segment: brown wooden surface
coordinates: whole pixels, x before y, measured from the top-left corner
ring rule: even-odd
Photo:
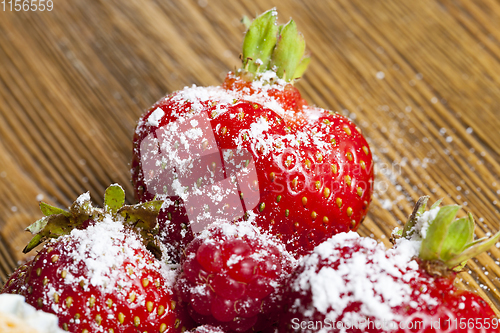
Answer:
[[[244,14],[251,17],[275,5],[269,1],[143,0],[56,0],[52,12],[0,12],[0,283],[14,268],[17,261],[25,259],[20,252],[30,235],[22,230],[40,216],[38,200],[66,207],[81,193],[90,191],[93,199],[100,204],[106,186],[117,181],[126,188],[128,201],[134,201],[128,173],[134,124],[143,111],[165,94],[189,85],[215,85],[221,82],[226,72],[239,64],[238,57],[244,30],[238,21]],[[477,236],[500,229],[498,206],[500,186],[500,5],[497,1],[355,0],[323,1],[281,0],[277,8],[282,23],[293,17],[304,34],[313,60],[305,76],[298,84],[305,98],[312,104],[344,113],[352,117],[368,138],[377,161],[376,189],[369,215],[359,232],[387,243],[391,230],[405,220],[419,195],[430,194],[432,201],[443,197],[446,204],[458,203],[474,214],[478,222]],[[499,249],[495,247],[468,264],[469,272],[461,274],[460,286],[474,290],[500,308]]]

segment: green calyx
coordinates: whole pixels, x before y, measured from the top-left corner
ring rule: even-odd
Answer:
[[[285,25],[277,26],[277,12],[274,8],[262,14],[250,23],[248,19],[244,17],[243,21],[248,27],[244,40],[242,57],[243,65],[243,73],[247,74],[249,73],[256,78],[256,74],[271,70],[275,71],[278,77],[288,82],[292,82],[303,75],[310,61],[310,56],[305,54],[305,41],[303,36],[297,29],[295,22],[291,20]]]
[[[413,211],[403,229],[394,236],[414,240],[421,240],[421,244],[419,258],[426,262],[442,263],[449,269],[460,271],[465,265],[468,259],[472,258],[486,251],[500,239],[500,231],[490,238],[486,237],[474,241],[474,233],[475,223],[472,215],[469,213],[467,217],[460,218],[456,218],[457,213],[462,206],[452,205],[439,207],[441,200],[435,203],[428,212],[425,207],[429,198],[430,197],[426,196],[419,199]]]
[[[22,252],[27,253],[40,244],[51,238],[57,238],[61,236],[70,234],[73,229],[81,229],[85,228],[87,221],[91,220],[98,223],[109,217],[118,223],[122,223],[127,227],[135,230],[141,235],[146,247],[158,257],[159,251],[153,236],[156,232],[157,224],[157,217],[163,203],[164,202],[155,200],[135,205],[125,205],[125,193],[121,186],[114,184],[106,189],[104,199],[104,208],[98,208],[93,206],[87,193],[80,196],[72,205],[68,211],[40,202],[40,209],[45,216],[25,229],[31,232],[34,236]]]

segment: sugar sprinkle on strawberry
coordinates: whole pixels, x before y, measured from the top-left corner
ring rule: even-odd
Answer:
[[[176,274],[165,261],[169,258],[163,255],[162,247],[154,236],[157,216],[162,204],[159,200],[131,206],[125,204],[125,193],[119,185],[113,184],[105,191],[104,209],[93,207],[88,194],[81,195],[68,211],[42,203],[40,207],[46,216],[27,228],[35,235],[24,250],[28,252],[41,243],[45,244],[32,260],[18,269],[10,278],[2,289],[2,293],[11,293],[23,295],[28,303],[44,311],[54,314],[58,317],[60,327],[71,332],[128,332],[135,331],[180,332],[193,326],[191,320],[178,304],[172,289]]]
[[[312,291],[313,307],[325,315],[341,317],[348,306],[356,302],[362,302],[359,313],[379,319],[391,320],[396,319],[390,308],[398,306],[410,300],[411,292],[410,286],[402,280],[404,271],[404,280],[409,281],[417,276],[418,264],[405,252],[401,253],[396,250],[386,252],[384,246],[372,239],[360,237],[357,233],[350,232],[336,235],[316,247],[313,253],[302,263],[305,268],[294,283],[293,289],[297,291],[310,289]],[[317,273],[316,269],[320,261],[328,261],[332,264],[338,262],[338,266],[336,269],[326,266],[322,268]],[[353,249],[349,257],[343,257],[341,252],[345,246]],[[293,305],[297,308],[302,306],[300,302]],[[343,258],[339,263],[338,258]],[[369,280],[372,284],[366,284]],[[364,250],[359,252],[359,248]]]
[[[369,238],[364,238],[355,233],[338,234],[316,247],[312,254],[304,258],[290,279],[286,294],[287,310],[279,327],[280,332],[356,332],[394,332],[401,333],[416,330],[428,332],[440,332],[458,328],[458,321],[472,321],[491,322],[497,318],[489,305],[477,295],[468,291],[459,290],[453,285],[456,274],[469,258],[487,250],[500,238],[500,232],[492,237],[474,241],[474,224],[471,214],[466,218],[455,218],[459,207],[454,205],[439,207],[439,200],[429,211],[425,210],[428,197],[421,197],[417,203],[403,230],[393,233],[395,247],[386,251],[384,246]],[[497,332],[496,327],[469,326],[468,332]]]
[[[103,288],[104,292],[112,292],[118,285],[123,286],[128,283],[116,268],[122,266],[126,261],[135,256],[135,252],[143,248],[143,244],[137,237],[133,237],[129,229],[128,232],[121,223],[118,223],[109,216],[106,216],[102,222],[92,225],[85,229],[81,230],[76,229],[72,230],[70,235],[64,237],[73,241],[77,246],[69,250],[67,255],[71,257],[73,261],[70,266],[65,267],[68,272],[64,282],[66,284],[76,285],[80,283],[81,279],[75,279],[72,273],[81,263],[88,269],[84,284]],[[155,261],[150,263],[141,261],[138,269],[161,269],[163,275],[168,283],[167,288],[173,284],[174,276],[174,272],[170,269],[161,261]],[[122,246],[126,240],[128,246]],[[51,242],[46,245],[50,246]]]
[[[271,236],[263,234],[254,226],[246,222],[231,224],[226,222],[217,223],[202,231],[185,250],[185,254],[181,262],[180,271],[175,288],[182,301],[186,304],[193,319],[201,324],[208,324],[220,326],[227,332],[248,332],[267,328],[277,321],[283,299],[281,293],[285,280],[295,264],[295,260],[287,253],[282,244]]]
[[[280,26],[277,22],[277,15],[274,9],[262,14],[249,24],[242,48],[242,67],[233,73],[229,73],[220,87],[186,87],[161,99],[139,120],[135,133],[131,174],[137,199],[143,202],[156,197],[174,202],[174,206],[165,207],[166,223],[160,223],[169,229],[169,235],[162,238],[165,243],[185,244],[213,219],[245,220],[251,212],[256,214],[254,224],[281,238],[288,250],[299,256],[310,252],[314,246],[336,233],[357,229],[367,213],[373,188],[373,160],[368,144],[356,125],[340,114],[313,106],[309,106],[293,83],[300,78],[308,66],[310,58],[306,51],[304,38],[293,20]],[[152,127],[149,120],[158,109],[164,110],[163,116]],[[184,237],[180,232],[185,229],[190,229]],[[174,250],[174,258],[180,254]]]

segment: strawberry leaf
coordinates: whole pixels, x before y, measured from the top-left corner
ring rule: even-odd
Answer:
[[[457,205],[451,205],[437,208],[441,200],[433,204],[427,215],[424,214],[426,204],[428,197],[421,197],[418,201],[413,211],[404,227],[404,232],[402,236],[411,240],[421,240],[419,256],[424,262],[429,264],[428,272],[433,275],[437,270],[431,267],[444,267],[445,270],[451,270],[460,271],[465,265],[467,260],[487,250],[496,242],[500,239],[500,232],[490,238],[485,238],[474,240],[474,231],[475,225],[473,216],[469,212],[466,218],[455,219],[457,212],[461,207]],[[418,232],[419,236],[414,237],[414,228],[418,226],[419,228]],[[437,215],[430,212],[439,208]],[[420,216],[428,221],[419,221]]]
[[[49,216],[55,214],[62,214],[68,217],[71,217],[71,213],[67,211],[57,207],[52,206],[44,202],[40,202],[39,206],[41,211],[45,216]]]
[[[26,228],[25,230],[29,231],[33,234],[37,234],[46,227],[47,224],[50,218],[50,216],[47,216],[43,218],[38,220]]]
[[[63,210],[44,203],[40,203],[41,210],[46,216],[27,227],[26,230],[31,232],[34,236],[22,251],[28,253],[40,244],[44,242],[48,239],[70,234],[73,229],[83,229],[94,223],[99,223],[106,219],[111,214],[118,223],[122,223],[121,219],[117,219],[117,215],[121,215],[124,219],[123,223],[130,227],[134,228],[143,238],[144,244],[145,242],[155,255],[158,255],[158,248],[155,244],[155,240],[154,236],[157,232],[157,217],[164,201],[155,200],[132,206],[124,205],[125,201],[125,194],[123,189],[119,184],[115,184],[108,187],[105,192],[104,199],[104,208],[97,208],[93,206],[88,192],[81,195],[75,201],[70,208],[69,212]]]
[[[436,217],[433,221],[429,221],[429,225],[426,237],[422,241],[420,253],[420,258],[426,260],[436,260],[440,259],[441,252],[444,241],[448,233],[448,230],[454,219],[458,211],[462,207],[456,205],[447,206],[441,207]]]
[[[463,218],[457,219],[450,224],[448,231],[448,233],[442,245],[442,248],[440,256],[441,260],[447,261],[463,252],[467,245],[471,241],[471,237],[474,233],[474,221],[469,218]]]
[[[261,72],[267,70],[270,60],[272,52],[276,44],[278,31],[277,20],[277,13],[275,9],[271,9],[257,17],[251,24],[245,36],[243,46],[243,59],[244,65],[249,72],[254,73]]]
[[[244,39],[242,56],[243,66],[241,77],[245,77],[246,81],[258,78],[255,74],[269,70],[275,71],[278,77],[286,81],[290,82],[302,76],[310,63],[310,59],[309,55],[305,55],[305,41],[303,35],[297,29],[296,24],[292,19],[285,25],[277,26],[277,13],[274,8],[262,14],[252,21],[245,17],[241,20],[248,28]]]
[[[295,77],[294,74],[296,69],[302,60],[305,52],[305,41],[303,35],[297,31],[297,27],[294,21],[290,20],[282,29],[272,56],[271,64],[271,68],[275,67],[277,75],[282,78],[289,81]]]
[[[163,204],[163,201],[155,200],[132,206],[123,206],[117,213],[123,216],[126,222],[125,223],[129,225],[140,229],[144,229],[151,230],[155,228],[157,223],[157,217],[161,208]]]
[[[465,262],[469,259],[474,257],[486,251],[497,242],[500,238],[500,231],[492,237],[488,239],[484,239],[480,242],[477,242],[473,245],[469,247],[465,250],[459,255],[453,258],[446,262],[447,265],[453,267],[461,264]]]
[[[252,21],[249,17],[245,15],[245,16],[242,17],[241,22],[246,28],[248,30],[250,27],[252,23]]]
[[[295,72],[292,79],[296,79],[301,78],[304,73],[306,70],[309,64],[311,59],[309,55],[306,55],[301,61],[295,70]]]
[[[88,192],[79,196],[75,202],[74,202],[70,208],[70,211],[73,216],[83,214],[87,214],[85,215],[91,216],[95,210],[90,199]]]
[[[437,207],[441,204],[442,200],[443,199],[440,199],[438,200],[431,206],[430,210],[431,210]]]
[[[45,240],[43,236],[38,234],[33,237],[23,250],[23,253],[28,253],[33,249],[40,244]]]
[[[119,184],[115,184],[108,187],[105,192],[104,201],[104,210],[108,213],[114,215],[124,205],[125,201],[125,194],[123,189]]]
[[[70,219],[62,214],[57,214],[48,216],[37,221],[26,229],[36,234],[24,249],[23,248],[23,253],[27,253],[44,241],[49,238],[55,238],[64,235],[69,234],[74,227],[74,226]]]

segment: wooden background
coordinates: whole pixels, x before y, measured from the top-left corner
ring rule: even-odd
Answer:
[[[38,200],[66,207],[81,193],[89,191],[96,202],[101,203],[104,190],[111,183],[118,182],[126,188],[128,201],[134,201],[128,173],[134,125],[142,112],[165,94],[189,85],[218,85],[229,70],[239,66],[239,55],[244,29],[239,20],[244,14],[252,17],[277,4],[269,1],[161,0],[55,0],[52,12],[30,12],[0,11],[0,283],[24,258],[20,252],[30,235],[22,230],[40,216]],[[387,243],[391,230],[405,220],[419,195],[430,194],[433,201],[443,197],[446,204],[457,203],[473,213],[479,223],[476,232],[479,237],[500,230],[498,204],[500,189],[500,5],[497,1],[421,0],[340,0],[336,1],[280,0],[277,6],[281,23],[293,17],[304,34],[312,55],[312,62],[305,76],[297,85],[310,103],[350,115],[368,137],[377,162],[376,189],[370,213],[359,232]],[[499,249],[494,246],[490,252],[470,261],[458,284],[463,288],[471,288],[500,308]]]

